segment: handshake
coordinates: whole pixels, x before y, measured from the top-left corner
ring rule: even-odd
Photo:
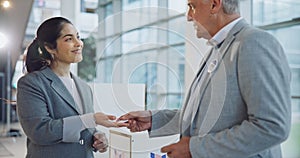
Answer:
[[[95,122],[96,124],[101,125],[107,127],[127,127],[132,132],[137,132],[147,130],[151,128],[152,122],[151,111],[134,111],[123,115],[118,118],[116,118],[116,116],[104,114],[105,113],[98,112],[94,114]]]
[[[96,120],[96,124],[101,125],[108,127],[127,127],[132,132],[138,132],[151,129],[152,123],[152,115],[151,111],[134,111],[123,115],[118,118],[112,115],[107,115],[102,113],[98,113],[94,114],[95,120]],[[190,151],[189,147],[190,141],[190,137],[184,136],[180,138],[179,142],[168,145],[161,148],[161,152],[163,153],[167,153],[168,157],[170,158],[175,157],[190,158],[192,157]]]

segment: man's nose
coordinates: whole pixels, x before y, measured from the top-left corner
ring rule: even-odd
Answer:
[[[193,21],[193,17],[189,14],[191,14],[189,10],[186,14],[187,20],[188,21]]]

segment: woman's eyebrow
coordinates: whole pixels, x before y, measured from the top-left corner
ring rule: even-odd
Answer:
[[[61,37],[63,38],[69,36],[73,36],[73,34],[67,34],[63,36]]]

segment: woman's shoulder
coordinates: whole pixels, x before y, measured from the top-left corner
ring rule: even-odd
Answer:
[[[22,76],[19,80],[28,80],[39,77],[41,74],[41,72],[39,71],[35,71],[33,72],[27,73]]]
[[[40,83],[43,79],[44,81],[43,72],[42,74],[43,69],[42,71],[37,71],[31,72],[26,74],[21,77],[20,78],[18,81],[18,85],[21,84],[36,84],[36,85]]]
[[[36,82],[34,83],[38,82],[39,79],[41,75],[42,74],[38,71],[33,71],[35,72],[28,73],[24,75],[21,77],[20,78],[18,81],[18,83],[27,82]]]

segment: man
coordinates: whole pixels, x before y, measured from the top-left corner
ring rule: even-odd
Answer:
[[[194,23],[198,38],[208,39],[208,43],[213,48],[204,58],[200,65],[200,69],[188,91],[182,110],[135,111],[127,113],[119,118],[119,120],[128,120],[128,127],[132,132],[148,130],[151,137],[181,133],[179,142],[163,147],[161,151],[167,153],[169,157],[174,158],[204,157],[217,158],[221,157],[236,158],[260,157],[269,158],[281,157],[280,143],[287,139],[289,133],[291,122],[290,81],[290,70],[283,49],[275,38],[264,31],[249,26],[239,13],[239,0],[188,0],[188,8],[187,19]]]

